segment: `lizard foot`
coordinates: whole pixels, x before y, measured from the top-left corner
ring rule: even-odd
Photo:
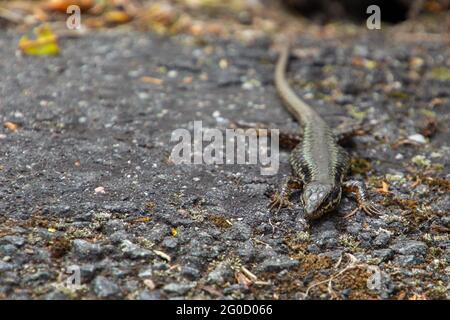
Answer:
[[[280,192],[276,192],[271,196],[271,201],[268,206],[269,210],[273,212],[277,213],[284,207],[290,207],[293,205],[292,204],[289,200],[287,194],[279,193]]]
[[[379,210],[373,203],[369,202],[365,202],[360,204],[359,203],[358,207],[353,210],[347,215],[343,217],[346,219],[347,219],[353,216],[357,213],[358,210],[360,210],[364,211],[367,215],[372,216],[377,216],[381,215],[381,212]]]

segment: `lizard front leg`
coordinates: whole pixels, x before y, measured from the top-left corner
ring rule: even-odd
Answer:
[[[295,176],[287,176],[283,181],[281,185],[280,190],[275,192],[272,196],[271,201],[268,206],[270,211],[274,211],[277,213],[284,207],[291,206],[292,204],[289,199],[292,190],[297,190],[302,188],[303,182],[299,177]]]
[[[367,199],[367,190],[365,184],[361,181],[354,180],[350,180],[342,183],[342,187],[345,192],[353,193],[355,196],[358,204],[358,208],[361,209],[370,216],[379,215],[380,213],[373,203]],[[347,218],[355,214],[356,210],[350,214],[346,216]]]

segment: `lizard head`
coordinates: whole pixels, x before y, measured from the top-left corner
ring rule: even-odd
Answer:
[[[341,187],[333,185],[315,181],[305,184],[302,195],[302,201],[304,206],[306,218],[311,220],[320,218],[326,213],[335,209],[340,200],[341,196]]]

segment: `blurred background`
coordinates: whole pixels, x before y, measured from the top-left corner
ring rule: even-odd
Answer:
[[[256,38],[275,35],[281,31],[291,30],[295,32],[317,32],[317,27],[328,27],[320,32],[332,32],[345,22],[345,31],[352,32],[352,28],[365,28],[365,20],[370,15],[365,12],[369,5],[378,5],[381,9],[381,19],[385,25],[400,25],[410,31],[446,32],[450,29],[449,0],[240,0],[161,0],[149,1],[127,0],[53,0],[43,1],[21,0],[19,1],[0,1],[0,28],[17,28],[25,30],[43,23],[51,23],[56,31],[62,33],[67,32],[65,22],[68,16],[67,9],[70,5],[76,5],[81,9],[82,27],[78,32],[86,32],[101,28],[131,28],[144,31],[150,31],[163,35],[189,34],[198,37],[212,34],[227,37],[233,36],[243,40],[252,40]]]

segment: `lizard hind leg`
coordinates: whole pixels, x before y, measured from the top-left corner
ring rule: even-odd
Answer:
[[[302,138],[302,133],[300,133],[284,130],[279,130],[279,143],[280,147],[287,150],[291,150],[297,146],[301,142]],[[269,136],[271,133],[274,128],[270,128],[270,125],[268,124],[257,122],[234,121],[228,126],[232,129],[255,129],[257,136],[261,136],[261,132],[264,130]]]
[[[342,185],[345,192],[353,193],[355,195],[358,205],[358,209],[360,209],[370,216],[380,215],[381,213],[373,203],[372,201],[368,200],[367,195],[367,190],[365,185],[362,181],[354,180],[348,180],[350,181],[345,181]],[[356,213],[356,210],[355,210],[345,217],[347,218],[352,216]]]
[[[344,146],[350,146],[352,143],[352,137],[365,134],[369,130],[367,125],[366,125],[360,121],[354,121],[346,120],[339,125],[333,129],[333,133],[339,145]]]
[[[303,183],[299,177],[293,176],[287,176],[283,181],[279,190],[274,193],[271,198],[271,202],[268,205],[269,210],[273,212],[277,213],[284,207],[288,207],[293,206],[289,199],[292,190],[297,190],[302,188]]]

